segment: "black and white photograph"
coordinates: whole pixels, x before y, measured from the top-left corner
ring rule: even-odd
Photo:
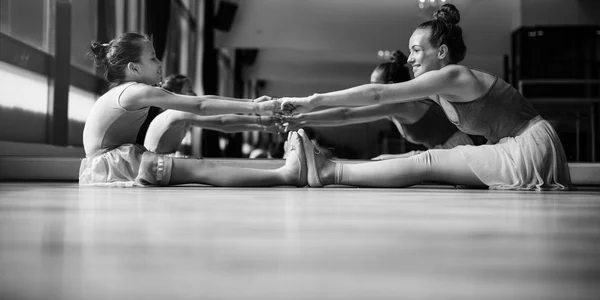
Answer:
[[[401,299],[600,300],[600,0],[0,0],[0,300],[185,300],[190,299],[330,300]]]

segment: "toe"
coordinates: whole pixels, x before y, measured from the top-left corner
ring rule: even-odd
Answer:
[[[307,161],[305,151],[301,140],[297,134],[296,135],[296,155],[298,159],[299,165],[299,170],[298,174],[299,186],[305,186],[308,184],[307,180],[307,176],[308,170]]]
[[[302,139],[301,138],[296,131],[292,132],[291,133],[291,142],[292,144],[297,146],[301,144],[302,143]]]
[[[302,129],[301,129],[297,131],[298,136],[302,141],[304,144],[311,143],[311,142],[305,131]]]

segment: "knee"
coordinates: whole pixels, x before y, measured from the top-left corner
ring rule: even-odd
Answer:
[[[430,151],[423,151],[418,154],[414,155],[408,159],[412,159],[417,166],[416,170],[420,170],[420,172],[416,172],[422,176],[421,180],[426,181],[424,180],[429,180],[430,177],[432,173],[433,157]]]
[[[427,168],[431,167],[432,163],[432,157],[430,151],[425,151],[421,152],[415,152],[417,153],[409,158],[413,159],[418,165],[429,167]]]

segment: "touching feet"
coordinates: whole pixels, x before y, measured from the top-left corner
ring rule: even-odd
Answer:
[[[305,152],[302,143],[302,141],[297,132],[289,132],[287,141],[285,147],[285,153],[286,163],[284,167],[284,176],[286,176],[286,180],[291,184],[299,187],[303,187],[307,185],[307,172],[308,172]]]
[[[306,157],[306,162],[308,169],[307,181],[310,187],[322,187],[322,186],[336,183],[335,180],[336,164],[325,157],[323,153],[318,150],[302,128],[300,129],[297,134],[300,136]]]

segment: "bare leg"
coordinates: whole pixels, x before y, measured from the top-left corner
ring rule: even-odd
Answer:
[[[170,185],[190,183],[198,183],[216,186],[229,186],[250,187],[288,185],[300,186],[300,179],[292,176],[291,172],[286,172],[286,167],[282,167],[278,169],[272,170],[255,169],[231,167],[219,165],[205,160],[185,160],[175,159],[171,177]]]
[[[413,150],[408,152],[400,154],[382,154],[378,156],[371,159],[372,160],[386,160],[398,158],[406,158],[411,157],[418,154],[422,153],[422,151]]]
[[[308,151],[311,146],[306,146],[308,137],[301,131],[299,131],[305,145],[306,156],[314,155],[314,165],[310,164],[311,158],[307,157],[309,173],[309,184],[311,180],[311,173],[316,175],[322,185],[338,184],[367,187],[407,187],[425,181],[435,181],[472,186],[485,186],[470,169],[459,151],[455,150],[430,150],[408,158],[400,158],[382,161],[376,161],[359,164],[349,164],[337,163],[327,159],[323,155]]]
[[[274,170],[256,169],[223,166],[201,159],[174,159],[170,178],[169,185],[173,185],[189,183],[197,183],[218,186],[253,187],[261,187],[283,185],[306,186],[306,169],[305,156],[301,141],[297,134],[294,131],[289,140],[292,145],[284,166]],[[145,164],[146,160],[142,159],[142,164],[140,167],[140,174],[138,178],[143,177],[142,179],[151,184],[155,184],[152,179],[155,168],[152,164]],[[145,170],[152,170],[144,173]]]

